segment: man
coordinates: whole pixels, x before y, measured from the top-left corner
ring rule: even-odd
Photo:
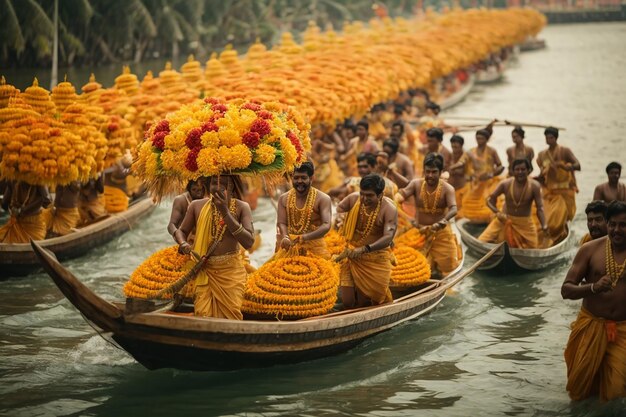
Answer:
[[[307,161],[295,169],[292,178],[292,189],[280,196],[278,200],[277,221],[278,225],[277,246],[284,250],[288,250],[297,245],[315,255],[330,260],[330,254],[327,249],[325,240],[323,238],[330,230],[332,218],[332,206],[330,197],[312,186],[314,175],[314,165]]]
[[[532,171],[532,162],[534,158],[534,152],[533,148],[524,144],[525,131],[523,130],[521,126],[515,126],[511,134],[514,146],[507,148],[506,152],[508,161],[508,170],[509,176],[513,176],[513,172],[512,164],[514,160],[521,159],[528,159],[531,163],[530,173]]]
[[[455,197],[457,204],[457,218],[462,217],[462,201],[469,188],[468,180],[470,176],[471,170],[470,168],[471,160],[467,152],[463,151],[464,139],[461,135],[453,135],[450,140],[452,151],[451,164],[449,168],[449,175],[448,183],[454,187],[455,191]]]
[[[587,205],[585,211],[587,219],[587,227],[589,232],[584,235],[579,244],[581,246],[590,241],[607,235],[607,227],[605,217],[606,216],[607,204],[601,200],[594,200]]]
[[[33,185],[20,181],[8,182],[3,196],[2,207],[11,214],[8,222],[0,228],[0,243],[29,243],[30,240],[43,240],[46,236],[46,226],[45,221],[42,215],[42,207],[45,208],[51,204],[51,199],[47,187]]]
[[[340,274],[341,284],[340,291],[343,304],[346,308],[351,308],[382,304],[392,300],[389,284],[392,267],[391,263],[392,255],[389,247],[393,240],[397,226],[397,212],[394,202],[390,199],[383,196],[385,185],[384,179],[376,174],[368,174],[361,179],[359,193],[352,193],[339,203],[337,210],[338,214],[347,213],[340,232],[345,237],[351,248],[346,251],[347,258],[342,261]]]
[[[438,127],[434,127],[427,130],[426,135],[427,146],[422,149],[422,154],[426,155],[430,153],[438,153],[443,157],[444,161],[444,171],[447,171],[451,161],[452,157],[451,153],[443,144],[443,130]]]
[[[491,136],[490,125],[485,129],[481,129],[476,132],[476,138],[477,146],[468,152],[471,160],[472,178],[469,189],[464,197],[462,204],[464,211],[464,216],[474,223],[489,223],[492,215],[491,211],[486,204],[486,198],[496,186],[498,182],[497,177],[505,170],[495,149],[487,145],[489,139]]]
[[[108,168],[104,171],[104,187],[105,207],[108,213],[117,213],[122,212],[128,209],[129,202],[127,184],[127,178],[130,173],[130,163],[126,158],[121,157],[114,163],[112,167]]]
[[[203,184],[203,179],[196,180],[192,180],[188,181],[185,192],[174,198],[169,223],[167,229],[169,234],[175,239],[174,234],[181,224],[192,201],[193,201],[205,198],[206,194],[205,188]],[[192,242],[191,238],[188,242]]]
[[[374,139],[369,136],[369,124],[366,120],[362,120],[357,122],[356,129],[356,137],[352,139],[351,147],[355,148],[357,155],[363,152],[372,154],[376,155],[379,149]]]
[[[595,187],[593,199],[596,200],[602,200],[608,203],[615,200],[622,201],[626,201],[626,185],[620,182],[619,181],[621,174],[622,166],[617,162],[611,162],[606,166],[606,171],[608,178],[607,182]]]
[[[367,153],[361,153],[357,158],[357,168],[359,176],[347,178],[342,185],[334,188],[329,191],[329,196],[335,199],[342,200],[348,195],[360,190],[360,182],[363,177],[370,174],[375,173],[377,169],[378,159],[375,155]],[[398,188],[390,179],[385,178],[385,187],[384,194],[386,197],[393,198]]]
[[[624,276],[624,266],[626,262],[626,202],[614,201],[608,205],[606,216],[608,235],[591,241],[580,248],[567,274],[561,289],[562,298],[574,300],[583,299],[581,310],[571,328],[572,329],[564,354],[567,367],[567,390],[571,399],[581,400],[596,394],[604,401],[626,396],[626,280]]]
[[[73,182],[67,185],[56,187],[55,192],[54,206],[44,212],[44,216],[47,227],[47,237],[63,236],[73,232],[79,223],[81,218],[80,213],[78,208],[80,192],[81,188],[79,182]]]
[[[457,211],[454,188],[440,178],[443,170],[443,157],[439,154],[430,153],[426,156],[423,167],[424,171],[424,178],[415,179],[411,181],[407,187],[399,191],[395,199],[400,203],[412,196],[416,202],[415,227],[419,228],[421,233],[427,233],[427,240],[431,245],[426,254],[430,258],[432,267],[438,270],[444,276],[453,271],[460,264],[459,253],[459,245],[449,223],[455,216]]]
[[[560,241],[567,236],[567,222],[573,219],[576,212],[575,194],[577,190],[575,179],[573,175],[573,171],[580,171],[581,167],[579,162],[570,149],[557,144],[559,133],[557,128],[547,127],[544,132],[548,149],[540,152],[537,158],[537,162],[541,171],[538,179],[543,183],[543,194],[547,221],[551,236],[555,243]]]
[[[383,151],[386,155],[385,161],[386,163],[384,167],[386,172],[382,173],[383,174],[398,185],[398,187],[402,187],[406,186],[406,182],[411,181],[415,175],[415,171],[413,168],[413,163],[409,158],[409,157],[399,152],[400,144],[392,139],[387,139],[383,144]]]
[[[192,201],[181,225],[174,235],[181,253],[188,254],[192,252],[192,246],[186,240],[190,233],[195,229],[195,240],[193,246],[193,252],[206,259],[195,280],[194,314],[200,316],[225,318],[239,320],[243,318],[241,311],[246,277],[246,271],[240,251],[240,245],[248,250],[254,243],[254,232],[250,206],[242,200],[241,181],[237,176],[214,176],[209,179],[209,197]]]
[[[79,199],[80,224],[85,225],[96,221],[107,215],[104,200],[104,176],[100,175],[97,180],[91,179],[86,183],[82,184]]]
[[[510,247],[514,248],[531,249],[549,246],[549,242],[540,243],[536,227],[531,215],[532,203],[535,203],[537,216],[544,238],[549,234],[544,213],[540,184],[536,181],[528,178],[530,170],[530,163],[526,158],[514,160],[512,164],[513,172],[513,178],[508,178],[500,182],[487,201],[487,206],[497,215],[478,238],[480,241],[492,243],[507,242]],[[504,211],[500,211],[496,206],[497,198],[501,195],[505,195]]]

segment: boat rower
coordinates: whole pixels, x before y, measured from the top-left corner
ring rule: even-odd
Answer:
[[[587,219],[587,224],[588,232],[584,235],[579,244],[581,246],[590,241],[606,236],[607,232],[607,227],[605,218],[606,214],[607,204],[601,200],[596,200],[591,202],[586,206],[585,211]]]
[[[626,201],[626,184],[619,182],[622,168],[621,164],[616,162],[612,162],[607,165],[606,170],[608,181],[595,187],[593,199],[596,200],[602,200],[608,203],[614,200],[622,201]]]
[[[192,180],[188,181],[185,192],[174,198],[169,223],[167,229],[169,234],[175,239],[174,234],[183,221],[188,208],[192,201],[201,199],[206,197],[206,191],[202,179]],[[191,236],[188,240],[190,244],[194,242]]]

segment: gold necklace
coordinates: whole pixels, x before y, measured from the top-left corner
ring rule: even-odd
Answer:
[[[224,218],[216,207],[211,199],[212,220],[211,218],[211,234],[213,237],[213,242],[221,241],[226,230],[227,229]],[[229,207],[229,211],[234,215],[236,214],[236,199],[231,199]]]
[[[611,278],[612,284],[614,288],[623,275],[624,271],[626,268],[626,258],[622,264],[617,263],[614,258],[612,246],[609,238],[607,236],[606,244],[605,267],[607,275]]]
[[[356,242],[355,246],[359,246],[365,241],[372,231],[379,214],[382,200],[382,198],[380,198],[375,209],[368,214],[365,206],[361,205],[359,209],[358,217],[363,217],[367,219],[365,228],[361,234],[361,237],[358,242]]]
[[[300,210],[297,206],[296,201],[296,194],[295,189],[290,190],[288,195],[287,216],[288,232],[291,234],[300,235],[308,231],[312,219],[313,209],[317,194],[317,189],[310,186],[304,206]]]
[[[424,211],[427,213],[434,214],[438,211],[437,204],[440,198],[443,185],[440,179],[436,188],[433,192],[428,192],[426,189],[426,181],[424,180],[421,185],[420,194],[420,199],[422,200]],[[435,194],[431,205],[429,200],[431,195]]]
[[[511,199],[515,206],[515,212],[517,212],[519,207],[523,201],[524,197],[529,186],[529,184],[528,179],[526,182],[523,189],[519,199],[520,200],[516,201],[514,196],[515,194],[514,192],[515,180],[513,180],[509,189]]]

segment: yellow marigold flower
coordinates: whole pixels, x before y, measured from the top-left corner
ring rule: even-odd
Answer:
[[[174,132],[176,133],[171,133],[165,136],[164,140],[165,142],[165,149],[177,150],[181,148],[181,147],[185,145],[185,138],[181,132]]]
[[[238,131],[233,129],[225,129],[218,132],[221,145],[228,147],[233,147],[237,145],[242,144],[241,137]]]
[[[215,123],[219,128],[220,126],[220,130],[232,127],[232,125],[231,121],[226,116],[215,121]]]
[[[260,144],[254,151],[253,160],[258,163],[265,166],[272,164],[274,162],[276,155],[276,149],[270,145],[264,144]]]
[[[220,141],[218,133],[216,132],[210,131],[212,132],[206,132],[202,134],[201,138],[202,146],[205,148],[213,148],[217,149],[220,145]]]
[[[249,149],[243,143],[232,147],[220,146],[219,151],[220,164],[223,169],[227,171],[231,171],[239,169],[243,169],[249,166],[252,160],[252,155]]]
[[[297,158],[297,151],[291,141],[285,137],[280,139],[280,145],[284,155],[284,159],[287,170],[291,170],[291,168],[295,165]]]
[[[157,154],[153,153],[147,158],[145,165],[146,173],[149,177],[154,177],[157,175],[158,169]]]
[[[179,165],[179,161],[176,158],[176,153],[169,149],[167,149],[162,152],[160,157],[161,159],[163,169],[168,171],[172,171],[176,170],[177,166]]]
[[[219,174],[220,166],[220,154],[216,147],[208,147],[200,150],[197,159],[198,169],[202,174],[204,176],[211,176]]]

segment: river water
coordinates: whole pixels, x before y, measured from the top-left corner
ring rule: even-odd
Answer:
[[[626,415],[626,399],[603,404],[594,399],[571,404],[566,393],[563,352],[571,324],[581,303],[561,300],[559,289],[573,254],[545,272],[497,276],[476,272],[457,286],[431,314],[373,338],[345,354],[308,363],[255,370],[213,373],[196,373],[171,370],[147,371],[128,355],[97,336],[44,273],[0,282],[0,416],[113,416],[228,415],[251,416],[320,416],[353,415],[386,416],[440,415],[451,416],[482,415],[593,416]],[[592,195],[594,185],[605,180],[604,167],[610,160],[626,161],[622,135],[626,128],[626,98],[623,77],[626,60],[626,23],[549,26],[542,32],[549,46],[547,50],[524,53],[499,85],[475,88],[466,101],[446,114],[458,116],[494,117],[566,127],[558,141],[573,148],[583,167],[579,177],[578,212],[574,227],[580,236],[585,227],[583,208]],[[100,295],[108,299],[122,299],[121,287],[134,267],[154,251],[172,243],[165,229],[170,207],[166,203],[131,232],[81,258],[67,262],[70,269]],[[255,213],[256,227],[262,229],[265,246],[252,257],[256,263],[268,256],[272,245],[274,216],[272,207],[264,200]],[[510,143],[510,128],[496,130],[491,143],[502,153]],[[527,129],[527,142],[538,151],[545,147],[541,129]],[[466,134],[467,143],[474,145],[473,134]]]

